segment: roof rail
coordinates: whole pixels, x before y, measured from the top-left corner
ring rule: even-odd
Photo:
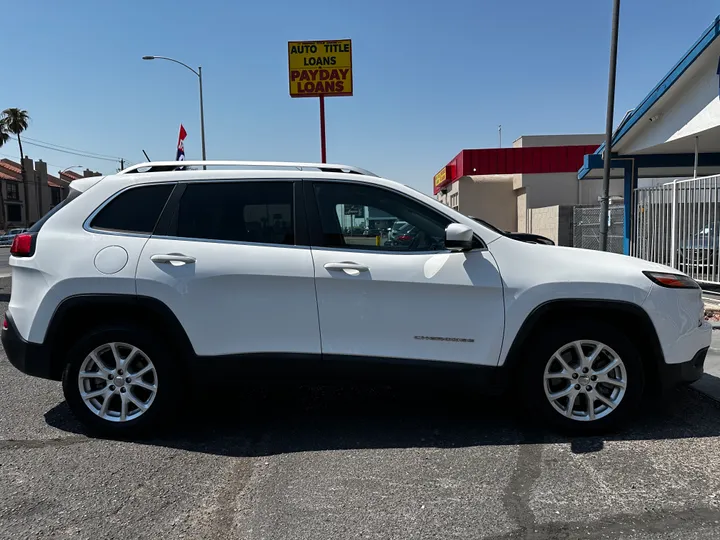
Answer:
[[[270,169],[295,168],[299,170],[312,169],[316,169],[323,172],[350,173],[376,177],[379,176],[364,169],[348,165],[338,164],[295,162],[253,161],[214,161],[192,160],[190,161],[164,161],[140,163],[131,166],[122,170],[117,174],[125,174],[143,172],[151,172],[172,171],[182,167],[194,166],[231,167],[256,167]],[[148,169],[142,172],[141,169]]]

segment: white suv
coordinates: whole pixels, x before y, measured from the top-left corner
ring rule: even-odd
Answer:
[[[697,283],[673,269],[626,256],[522,242],[508,238],[406,186],[345,165],[249,162],[163,162],[134,166],[115,175],[75,180],[69,197],[24,234],[17,235],[11,249],[12,293],[1,336],[10,362],[26,374],[62,381],[67,403],[86,427],[113,435],[133,434],[172,416],[174,402],[189,392],[188,375],[213,380],[233,370],[241,377],[322,377],[339,375],[387,380],[390,376],[453,375],[444,384],[474,382],[495,390],[511,386],[539,416],[576,431],[614,426],[634,410],[645,389],[655,389],[699,379],[711,337]],[[417,229],[411,243],[379,246],[376,239],[344,236],[345,205],[366,206],[364,215],[388,215]],[[208,165],[210,170],[174,170],[197,165]]]

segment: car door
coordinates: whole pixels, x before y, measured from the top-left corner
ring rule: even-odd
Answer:
[[[323,356],[434,360],[495,366],[498,362],[504,327],[504,311],[502,283],[495,261],[478,238],[476,249],[466,252],[451,252],[444,247],[445,229],[452,220],[435,210],[401,193],[367,183],[306,181],[305,190],[314,265]],[[409,223],[413,231],[403,243],[394,239],[350,236],[345,233],[348,220],[369,222],[377,215]],[[346,208],[352,207],[353,216],[346,216]]]
[[[137,269],[137,294],[160,300],[172,310],[184,328],[197,355],[208,356],[272,353],[279,357],[284,353],[320,355],[320,341],[311,250],[300,237],[306,236],[304,222],[300,227],[294,192],[301,187],[299,182],[267,180],[247,181],[207,181],[179,184],[164,212],[156,232],[145,245]]]

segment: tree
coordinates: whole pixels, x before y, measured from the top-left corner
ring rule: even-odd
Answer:
[[[26,224],[29,223],[29,209],[28,180],[23,159],[24,157],[21,139],[21,133],[25,131],[28,127],[30,118],[26,110],[15,108],[8,108],[3,111],[0,120],[0,131],[16,136],[19,146],[21,170],[21,177],[23,185],[24,200],[25,220]]]
[[[5,218],[5,206],[4,199],[2,191],[2,182],[0,182],[0,229],[1,227],[4,231],[6,227]],[[6,132],[2,123],[0,123],[0,148],[9,141],[10,135]]]

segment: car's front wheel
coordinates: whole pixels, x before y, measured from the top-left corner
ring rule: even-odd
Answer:
[[[642,396],[645,380],[642,360],[636,348],[622,331],[604,322],[590,320],[585,322],[566,322],[537,335],[527,350],[531,356],[525,359],[531,363],[525,371],[525,386],[531,411],[539,410],[552,423],[568,431],[583,433],[614,428],[623,423],[635,409]]]
[[[65,398],[73,413],[89,430],[111,436],[133,436],[147,433],[169,409],[178,381],[169,356],[150,335],[139,329],[120,327],[97,328],[81,339],[68,352],[68,360],[63,376],[63,387]]]

